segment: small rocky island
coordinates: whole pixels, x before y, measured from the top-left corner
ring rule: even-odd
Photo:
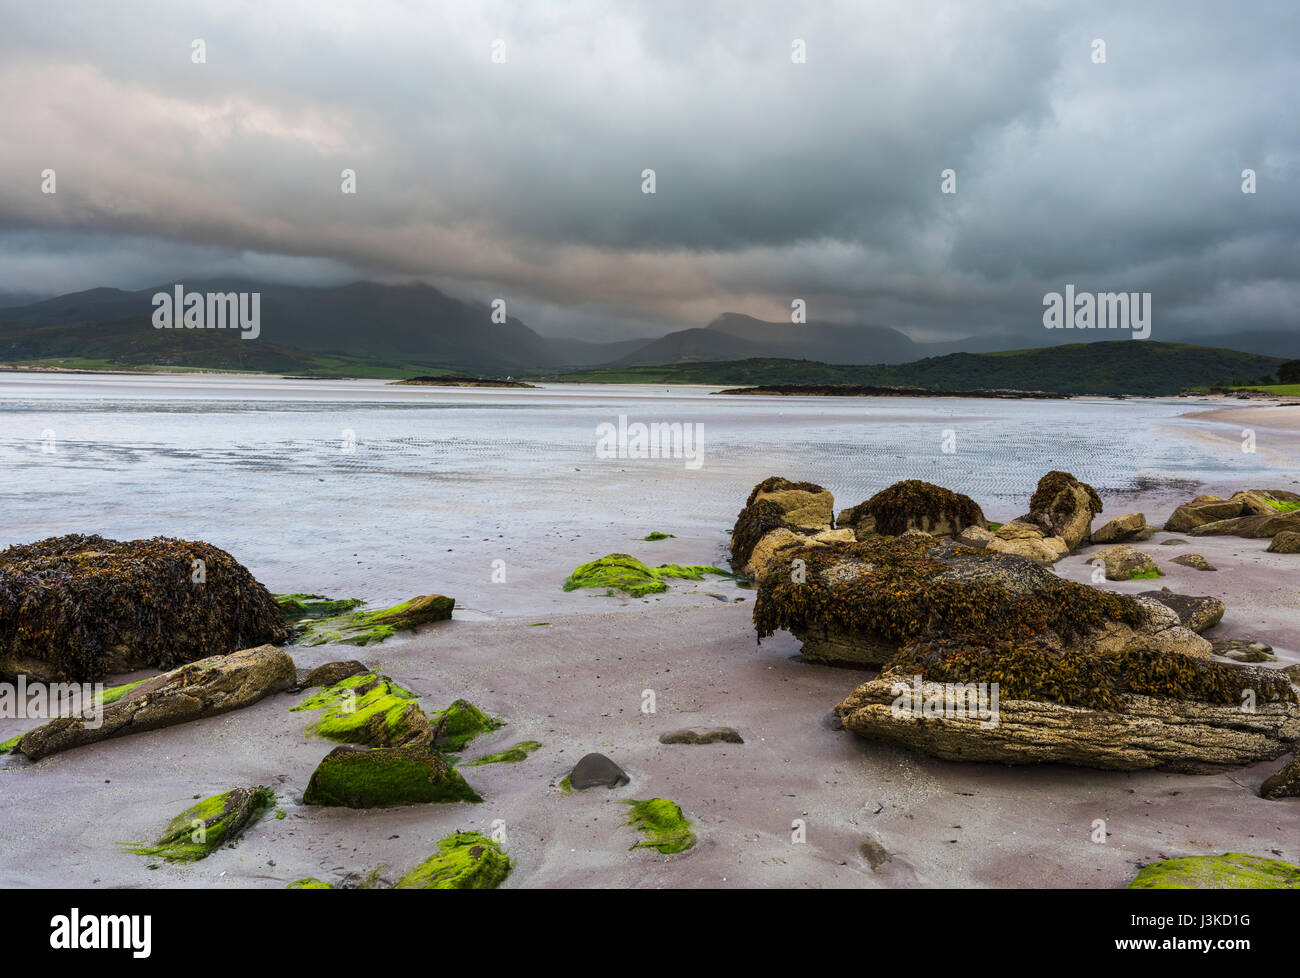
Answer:
[[[419,376],[403,380],[389,382],[394,385],[499,388],[536,389],[535,385],[509,379],[481,378],[450,374],[431,376]]]

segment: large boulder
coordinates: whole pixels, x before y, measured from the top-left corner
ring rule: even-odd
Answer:
[[[1284,532],[1300,532],[1300,510],[1284,513],[1242,516],[1209,523],[1194,528],[1189,532],[1194,536],[1235,536],[1253,539],[1261,539],[1272,538]]]
[[[1300,528],[1296,519],[1284,519],[1279,523],[1269,522],[1276,517],[1296,517],[1295,505],[1300,502],[1300,494],[1285,490],[1267,489],[1237,491],[1228,499],[1212,495],[1201,495],[1177,508],[1163,527],[1171,532],[1189,532],[1198,535],[1237,535],[1253,537],[1270,537],[1283,530]]]
[[[254,703],[268,695],[288,689],[296,679],[294,663],[285,651],[267,644],[254,648],[199,660],[131,687],[119,699],[104,708],[96,726],[94,717],[70,716],[55,718],[27,733],[18,741],[15,750],[34,760],[62,751],[115,737],[157,729],[228,712]]]
[[[168,669],[185,662],[287,639],[291,631],[274,597],[228,553],[206,543],[158,537],[125,542],[74,534],[0,550],[0,677],[26,676],[30,680],[46,682],[90,682],[106,676],[146,668]]]
[[[878,535],[900,536],[909,530],[919,530],[937,537],[960,535],[967,527],[986,528],[986,522],[981,508],[968,496],[919,480],[907,480],[893,484],[862,503],[841,512],[836,521],[838,528],[851,528],[859,541]]]
[[[1288,764],[1265,780],[1260,789],[1260,796],[1267,799],[1274,800],[1289,797],[1300,797],[1300,755],[1296,755]]]
[[[928,546],[925,541],[885,538],[853,544],[803,548],[792,553],[807,564],[802,580],[775,574],[761,581],[753,615],[760,639],[783,627],[802,640],[805,659],[841,665],[884,664],[906,644],[925,635],[938,634],[993,640],[1004,637],[1040,638],[1053,646],[1109,652],[1144,646],[1208,658],[1210,643],[1180,625],[1177,614],[1158,602],[1106,592],[1057,577],[1035,561],[1009,554],[971,552],[962,546]]]
[[[1096,530],[1092,531],[1090,541],[1094,544],[1106,544],[1123,542],[1141,537],[1145,532],[1147,526],[1144,514],[1140,513],[1135,513],[1114,518]]]
[[[1199,634],[1219,623],[1227,610],[1223,601],[1212,596],[1193,596],[1176,593],[1166,587],[1158,591],[1142,592],[1138,597],[1151,598],[1172,609],[1178,616],[1180,623],[1185,627]]]
[[[875,679],[861,685],[834,710],[846,728],[859,735],[903,744],[944,759],[1014,764],[1061,763],[1104,769],[1134,770],[1164,766],[1191,770],[1204,765],[1238,765],[1273,759],[1292,750],[1300,734],[1300,703],[1286,678],[1261,667],[1227,665],[1144,649],[1101,655],[1069,650],[1063,652],[1035,643],[1002,643],[993,647],[937,640],[915,643]],[[1254,710],[1242,709],[1249,692],[1255,696]]]
[[[1300,531],[1285,530],[1273,537],[1267,549],[1268,552],[1290,554],[1300,553]]]
[[[1000,527],[988,549],[1022,556],[1042,562],[1052,562],[1075,548],[1090,537],[1092,518],[1103,510],[1101,499],[1093,488],[1066,472],[1052,471],[1042,477],[1030,501],[1028,513]]]
[[[769,477],[752,490],[734,525],[730,546],[730,560],[733,570],[744,573],[755,547],[764,536],[774,530],[783,528],[801,536],[811,536],[823,531],[831,531],[834,512],[834,499],[832,494],[821,486],[804,482],[795,483],[781,477]]]

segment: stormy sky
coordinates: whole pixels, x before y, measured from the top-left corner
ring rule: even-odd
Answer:
[[[463,299],[507,298],[512,313],[545,334],[615,340],[704,324],[725,310],[788,320],[791,298],[805,298],[810,319],[896,326],[919,340],[1041,328],[1043,294],[1073,282],[1080,290],[1152,292],[1155,338],[1296,327],[1300,296],[1300,6],[1291,1],[1107,3],[890,0],[860,2],[447,2],[43,2],[0,0],[0,294],[48,295],[105,285],[126,288],[225,275],[301,284],[423,280]],[[357,194],[340,193],[342,169],[356,170]],[[957,193],[941,194],[941,170],[956,171]],[[1257,193],[1242,194],[1242,170],[1256,171]],[[56,194],[40,192],[44,169],[56,170]],[[656,194],[641,192],[645,168],[655,169]],[[203,40],[207,63],[193,63],[194,40]],[[804,42],[806,63],[791,60],[795,40]]]

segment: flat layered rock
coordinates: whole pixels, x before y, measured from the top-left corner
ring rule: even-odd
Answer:
[[[927,681],[916,683],[910,675],[895,673],[863,683],[835,709],[847,729],[861,736],[906,745],[943,759],[1013,764],[1062,763],[1094,768],[1126,770],[1193,764],[1238,765],[1274,759],[1292,750],[1300,734],[1300,705],[1295,700],[1257,701],[1254,713],[1242,710],[1239,700],[1220,703],[1127,693],[1117,693],[1112,710],[1033,699],[985,696],[984,710],[971,707],[970,693],[956,684]],[[1261,669],[1233,680],[1276,691],[1277,682]],[[1245,671],[1250,668],[1202,663],[1202,667]],[[957,703],[967,703],[967,708],[959,712]]]
[[[66,750],[116,737],[172,726],[246,707],[273,693],[285,691],[296,679],[294,663],[286,652],[270,644],[195,661],[133,687],[119,699],[103,708],[102,722],[96,727],[89,726],[95,719],[73,716],[56,718],[25,734],[14,749],[34,760]]]
[[[1226,611],[1226,606],[1223,601],[1212,596],[1193,596],[1176,593],[1167,588],[1157,591],[1141,592],[1140,597],[1152,598],[1170,608],[1178,615],[1181,625],[1199,634],[1219,623]]]

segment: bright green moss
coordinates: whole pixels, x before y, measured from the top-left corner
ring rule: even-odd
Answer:
[[[1300,889],[1300,866],[1272,859],[1241,853],[1230,853],[1217,856],[1203,856],[1172,859],[1152,864],[1143,868],[1129,885],[1130,889]]]
[[[672,564],[649,567],[628,554],[611,554],[577,567],[564,583],[563,588],[566,592],[584,588],[605,588],[611,591],[620,590],[635,597],[667,591],[668,586],[662,578],[676,578],[701,580],[706,573],[730,577],[734,576],[729,572],[712,566],[692,566]]]
[[[573,790],[570,775],[565,775],[558,783],[556,787],[559,792],[565,794],[572,794]]]
[[[429,718],[437,737],[435,744],[438,748],[451,753],[458,753],[473,739],[483,733],[498,729],[505,725],[504,721],[490,717],[471,703],[459,698],[444,710],[431,712]]]
[[[675,535],[666,533],[659,531],[652,531],[651,533],[642,539],[645,541],[657,541],[670,538],[675,538]]]
[[[296,621],[303,619],[318,619],[336,617],[351,611],[365,603],[360,599],[328,599],[321,595],[296,593],[283,595],[272,595],[289,620]]]
[[[339,747],[324,758],[313,773],[303,798],[305,804],[338,807],[367,808],[426,803],[481,802],[481,798],[456,770],[436,751],[420,747],[372,748]]]
[[[292,882],[287,885],[285,889],[333,889],[334,887],[330,884],[313,877],[306,877]]]
[[[379,673],[369,672],[346,678],[316,693],[290,709],[294,711],[323,710],[322,717],[307,725],[306,734],[320,736],[337,742],[381,746],[399,746],[421,740],[428,742],[429,722],[418,705],[416,695]]]
[[[533,752],[542,746],[539,742],[530,740],[521,742],[503,751],[497,752],[467,763],[463,766],[476,766],[497,763],[515,763],[523,761]]]
[[[643,801],[626,801],[630,808],[630,819],[624,824],[636,827],[644,838],[630,848],[653,848],[665,854],[673,854],[687,851],[696,844],[696,837],[690,829],[692,823],[686,819],[680,807],[669,799],[656,798]]]
[[[0,743],[0,755],[7,753],[15,748],[26,732],[17,735],[7,740]]]
[[[490,889],[498,887],[507,877],[511,868],[510,861],[498,843],[476,832],[465,832],[452,834],[440,841],[438,852],[407,873],[396,885],[396,889]]]
[[[1164,577],[1159,567],[1153,567],[1148,571],[1132,571],[1127,580],[1153,580],[1157,577]]]
[[[427,595],[414,598],[391,607],[369,611],[351,611],[359,602],[352,600],[336,602],[341,612],[333,615],[312,615],[306,620],[301,620],[303,630],[298,640],[302,645],[315,646],[329,642],[363,646],[383,641],[400,631],[409,631],[427,623],[451,618],[454,608],[454,599],[440,595]]]
[[[201,800],[172,820],[156,843],[150,846],[138,845],[129,848],[133,853],[173,861],[192,861],[205,858],[222,845],[236,840],[247,825],[261,817],[275,802],[274,792],[264,786],[251,789],[239,788]]]

